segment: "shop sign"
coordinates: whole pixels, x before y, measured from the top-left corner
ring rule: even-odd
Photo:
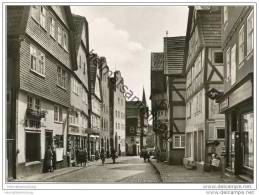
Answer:
[[[229,97],[229,106],[232,107],[241,102],[251,97],[252,97],[252,85],[250,80],[249,80],[232,93]]]
[[[224,111],[225,109],[229,107],[229,99],[227,98],[225,98],[225,100],[219,104],[220,112]]]

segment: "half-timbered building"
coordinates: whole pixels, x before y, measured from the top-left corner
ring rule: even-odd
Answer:
[[[7,135],[8,165],[8,177],[21,177],[41,172],[43,163],[44,156],[47,146],[55,146],[57,167],[64,166],[66,162],[63,158],[66,154],[66,142],[68,113],[70,105],[70,78],[72,70],[76,70],[77,66],[72,39],[73,22],[70,8],[66,6],[8,6],[7,9],[7,81],[7,88],[10,98],[10,104],[8,104],[8,111],[10,108],[10,115],[8,115]]]
[[[240,176],[244,179],[251,181],[254,176],[254,149],[255,145],[254,134],[254,99],[254,80],[253,76],[254,68],[254,8],[251,6],[225,6],[222,9],[222,31],[223,37],[222,42],[224,61],[224,94],[218,99],[220,112],[225,114],[226,126],[226,136],[225,140],[226,144],[226,171],[229,173]]]
[[[164,73],[166,77],[167,110],[168,116],[168,121],[167,138],[168,142],[167,151],[167,161],[171,164],[182,164],[184,156],[185,142],[185,99],[186,83],[184,71],[184,61],[185,39],[184,35],[179,37],[164,37]]]
[[[164,161],[166,160],[167,150],[167,140],[168,118],[167,101],[166,86],[166,77],[164,74],[164,53],[160,52],[152,52],[151,55],[151,97],[150,95],[151,103],[151,110],[152,116],[153,130],[155,133],[155,142],[156,150],[159,151],[159,157],[157,157],[160,161]]]
[[[186,36],[185,70],[186,76],[186,132],[185,155],[184,164],[187,166],[191,166],[204,167],[205,163],[210,163],[211,161],[212,154],[221,155],[221,149],[224,143],[225,128],[224,115],[219,114],[218,104],[214,100],[209,98],[208,94],[212,90],[223,91],[223,55],[221,47],[221,11],[220,7],[214,6],[190,6],[188,20]]]

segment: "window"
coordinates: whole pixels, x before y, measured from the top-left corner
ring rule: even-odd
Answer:
[[[134,133],[134,127],[130,127],[130,133]]]
[[[230,49],[229,47],[228,50],[226,52],[226,81],[230,81],[231,75],[230,76],[231,72],[230,71],[231,69],[230,56],[231,58]]]
[[[40,18],[40,6],[34,6],[36,5],[32,6],[31,7],[31,15],[33,19],[35,19],[39,24]]]
[[[41,6],[40,11],[40,24],[45,30],[46,28],[46,8],[43,6]]]
[[[30,128],[39,129],[41,126],[40,120],[32,119],[26,119],[25,121],[25,125],[28,129],[28,126]]]
[[[239,48],[239,55],[238,53],[239,57],[239,64],[243,61],[244,57],[244,26],[242,26],[239,32],[239,45],[238,50]]]
[[[68,50],[68,36],[66,32],[64,30],[63,33],[63,46],[66,51]]]
[[[28,95],[27,98],[27,108],[34,109],[38,111],[40,111],[41,108],[40,103],[40,99],[38,98],[33,98],[32,96]]]
[[[30,56],[31,61],[30,59],[31,63],[31,68],[32,70],[36,70],[37,64],[37,51],[35,47],[31,45],[30,46],[30,54],[31,58]]]
[[[38,68],[36,71],[43,75],[45,75],[45,54],[41,53],[40,53],[39,57],[39,61]]]
[[[63,120],[62,107],[58,106],[54,106],[54,121],[57,122],[62,122]]]
[[[27,108],[29,108],[33,109],[33,98],[31,96],[27,96]]]
[[[78,125],[79,124],[79,120],[78,113],[77,112],[73,112],[69,114],[69,123],[71,124]]]
[[[57,84],[63,88],[66,88],[67,75],[66,74],[65,70],[64,70],[60,67],[58,67],[57,70]]]
[[[55,40],[55,22],[54,18],[51,18],[50,30],[50,34]]]
[[[219,64],[223,63],[223,54],[224,53],[220,52],[216,51],[218,52],[213,52],[213,63]]]
[[[253,46],[254,32],[254,26],[253,11],[249,14],[249,15],[247,19],[247,54],[248,54],[253,50]]]
[[[40,161],[41,159],[41,148],[40,133],[36,133],[26,132],[25,136],[26,143],[25,154],[26,162]]]
[[[61,46],[62,44],[62,31],[60,27],[58,27],[58,42]]]
[[[45,75],[45,54],[44,54],[35,47],[32,45],[30,45],[30,56],[31,70],[32,70],[40,74],[41,75]]]
[[[134,137],[132,135],[131,139],[131,142],[134,142]]]
[[[38,112],[40,109],[40,99],[36,98],[35,101],[35,108]]]
[[[225,129],[222,128],[218,128],[217,131],[217,139],[225,139]]]
[[[84,62],[83,64],[84,68],[84,72],[83,72],[85,75],[86,71],[86,63]]]
[[[234,45],[231,50],[231,85],[233,85],[236,81],[236,45]]]
[[[185,135],[175,135],[173,138],[173,147],[176,148],[184,148],[185,146]]]
[[[226,6],[224,6],[224,29],[227,25],[228,21],[228,7]]]

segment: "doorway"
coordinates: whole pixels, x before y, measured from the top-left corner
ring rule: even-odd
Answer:
[[[53,146],[53,131],[49,130],[46,130],[45,135],[45,151],[46,151],[48,146]]]

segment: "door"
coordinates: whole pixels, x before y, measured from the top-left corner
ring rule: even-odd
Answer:
[[[251,113],[246,113],[241,116],[241,145],[242,165],[242,172],[248,173],[251,172],[252,174],[254,167],[254,131],[253,127],[254,123],[254,117],[253,112],[249,112]]]
[[[46,131],[45,134],[45,151],[46,151],[48,146],[52,146],[53,144],[53,132],[51,131]]]

